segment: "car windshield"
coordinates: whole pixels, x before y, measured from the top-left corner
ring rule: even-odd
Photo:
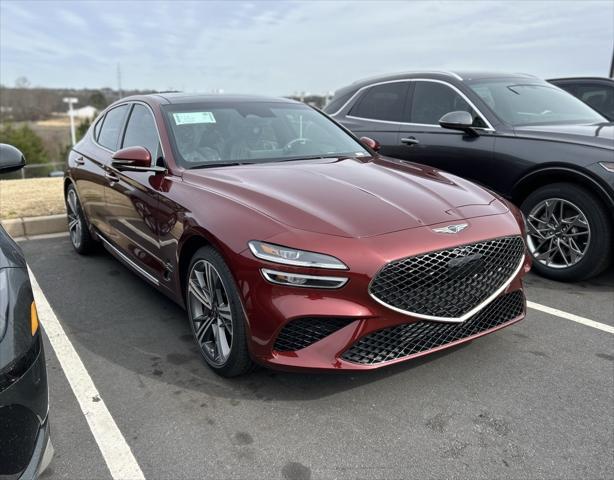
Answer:
[[[526,83],[516,82],[508,80],[494,80],[469,82],[470,88],[505,122],[513,126],[522,126],[556,124],[588,124],[606,122],[606,119],[582,102],[570,94],[554,86],[544,83]]]
[[[207,102],[203,103],[167,105],[163,107],[171,135],[176,157],[180,165],[187,168],[249,163],[263,163],[269,161],[284,161],[314,158],[348,156],[370,156],[369,152],[351,136],[321,113],[305,105],[280,102],[245,102],[234,104],[226,102]]]

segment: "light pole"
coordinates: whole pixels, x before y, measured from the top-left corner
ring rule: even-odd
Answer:
[[[66,97],[62,99],[64,103],[68,103],[68,112],[70,119],[70,123],[71,135],[72,145],[74,146],[76,142],[76,138],[74,120],[74,115],[73,104],[78,103],[78,99],[74,97]]]

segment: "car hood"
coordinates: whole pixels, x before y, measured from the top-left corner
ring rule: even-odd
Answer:
[[[614,150],[614,123],[603,123],[599,124],[579,125],[545,125],[535,126],[515,127],[516,134],[524,137],[549,140],[561,141],[609,149]]]
[[[506,213],[507,207],[487,191],[465,180],[424,166],[379,158],[373,161],[345,158],[250,165],[193,170],[184,172],[184,180],[237,201],[292,228],[345,237],[368,237],[405,229],[445,222],[453,223],[466,218]],[[227,213],[232,221],[232,212]]]

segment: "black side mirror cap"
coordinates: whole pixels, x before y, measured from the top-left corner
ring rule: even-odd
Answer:
[[[23,154],[20,150],[16,148],[11,145],[5,144],[0,144],[0,173],[7,173],[21,169],[25,166],[25,158]]]

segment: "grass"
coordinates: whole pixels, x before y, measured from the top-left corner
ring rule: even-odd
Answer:
[[[24,217],[29,217],[65,213],[65,208],[63,196],[63,178],[32,178],[34,179],[0,180],[0,220]]]

